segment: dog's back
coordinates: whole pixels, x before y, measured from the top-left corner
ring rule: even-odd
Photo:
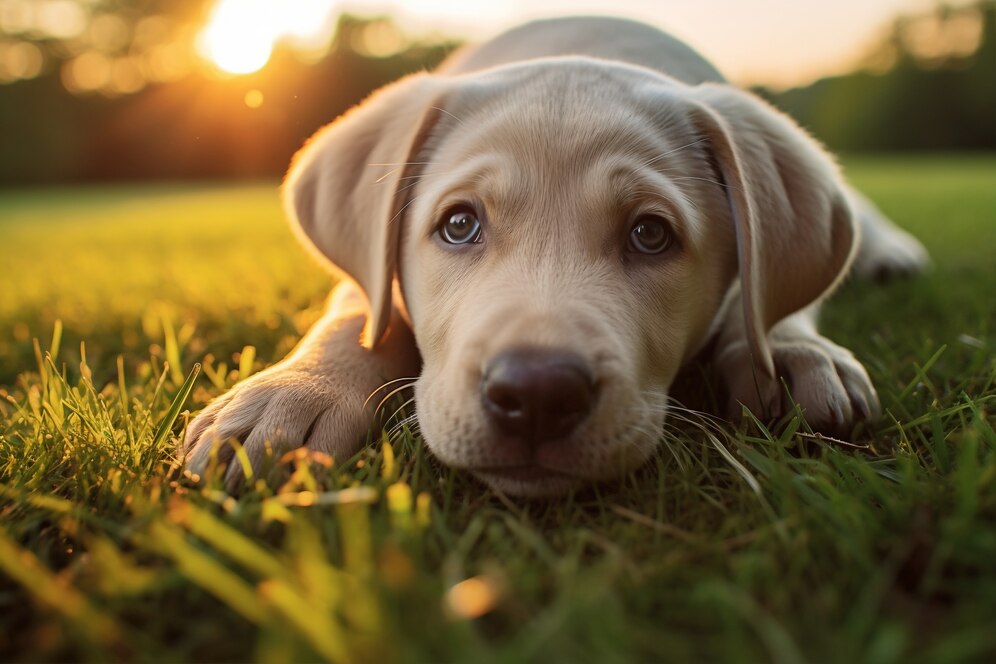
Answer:
[[[718,70],[690,47],[672,36],[648,25],[624,19],[601,17],[572,17],[537,21],[513,29],[479,46],[473,46],[462,49],[449,58],[439,69],[440,73],[461,74],[510,63],[544,57],[567,56],[586,56],[648,67],[690,84],[696,84],[709,81],[720,82],[726,81]]]

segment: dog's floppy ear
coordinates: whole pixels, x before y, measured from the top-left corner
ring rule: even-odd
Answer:
[[[370,318],[365,343],[372,345],[382,337],[390,317],[392,287],[396,267],[401,216],[407,201],[407,177],[413,170],[415,157],[438,114],[438,100],[442,85],[439,79],[428,74],[413,74],[377,92],[364,102],[315,134],[296,155],[284,183],[283,196],[286,213],[302,238],[324,258],[359,284],[366,294],[370,307]]]
[[[694,88],[694,96],[701,104],[694,114],[697,127],[708,139],[730,203],[737,240],[744,321],[755,364],[773,378],[774,368],[766,334],[776,322],[812,303],[833,288],[842,277],[855,249],[857,231],[838,170],[824,150],[790,119],[752,95],[724,85],[705,84]]]

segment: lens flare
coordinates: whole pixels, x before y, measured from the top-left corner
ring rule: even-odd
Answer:
[[[316,42],[329,42],[335,6],[335,0],[219,0],[214,6],[208,22],[198,39],[200,53],[219,69],[231,74],[248,74],[262,69],[269,61],[275,45],[284,39],[292,45],[303,45],[313,49]]]

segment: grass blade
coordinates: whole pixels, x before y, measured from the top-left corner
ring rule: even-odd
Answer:
[[[190,394],[197,377],[200,372],[200,364],[195,364],[191,372],[180,387],[165,416],[161,421],[153,437],[152,446],[154,449],[158,449],[167,436],[180,413],[183,406]]]

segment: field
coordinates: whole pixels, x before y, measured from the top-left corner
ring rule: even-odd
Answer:
[[[853,181],[929,246],[936,264],[928,275],[900,283],[846,285],[825,313],[824,329],[866,363],[886,414],[849,446],[812,438],[797,417],[776,426],[680,423],[649,467],[616,485],[589,488],[557,502],[521,503],[490,492],[469,478],[439,467],[409,431],[374,441],[354,459],[291,456],[286,484],[229,497],[218,482],[198,487],[182,475],[175,448],[190,415],[237,381],[279,359],[316,317],[330,279],[305,257],[283,224],[275,184],[101,187],[0,192],[0,661],[589,661],[951,662],[996,660],[996,186],[996,157],[855,158],[844,163]]]

